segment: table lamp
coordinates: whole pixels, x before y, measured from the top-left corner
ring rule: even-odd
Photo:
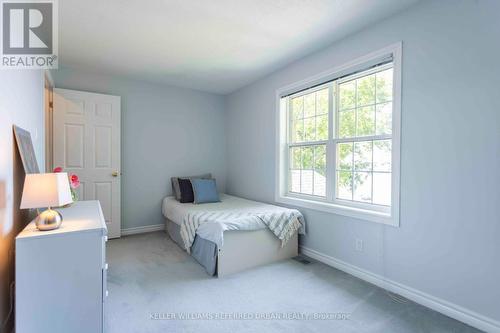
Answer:
[[[35,208],[42,208],[47,207],[48,209],[40,213],[35,220],[36,227],[42,231],[57,229],[61,224],[63,219],[60,213],[50,208],[53,207],[59,207],[73,202],[67,173],[46,173],[42,174],[26,174],[20,208],[22,209]]]

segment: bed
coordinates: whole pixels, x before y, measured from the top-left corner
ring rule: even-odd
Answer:
[[[298,233],[305,233],[305,222],[303,216],[298,211],[241,198],[221,193],[220,198],[221,202],[203,204],[181,203],[173,197],[167,197],[163,200],[162,211],[166,222],[166,231],[172,240],[189,253],[203,266],[209,275],[223,276],[257,266],[297,256],[298,252]],[[281,224],[280,228],[276,227]]]

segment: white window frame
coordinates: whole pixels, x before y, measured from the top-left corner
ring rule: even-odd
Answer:
[[[326,198],[313,194],[309,194],[293,192],[290,191],[289,181],[287,178],[287,191],[289,196],[294,197],[300,197],[309,198],[313,200],[326,201],[329,197],[331,191],[326,183]],[[307,147],[319,145],[325,145],[327,150],[329,149],[330,139],[325,140],[309,141],[298,142],[292,144],[287,141],[287,150],[292,146],[298,147],[303,146]],[[329,97],[332,93],[332,83],[325,83],[299,92],[292,97],[298,97],[310,94],[326,88],[330,89],[329,90]],[[290,109],[287,109],[287,137],[289,141],[291,139],[291,135],[290,128],[292,123],[292,119],[288,115]],[[330,120],[331,116],[332,101],[329,99],[329,110],[327,114],[329,115],[328,133],[329,139],[332,134],[330,130],[331,122]],[[287,108],[289,108],[291,104],[291,99],[289,99],[287,104]],[[289,159],[289,151],[286,151],[287,157]],[[286,163],[289,169],[289,161],[288,159]],[[328,178],[328,168],[326,171]],[[327,166],[329,164],[327,161]],[[328,157],[328,151],[327,154]],[[313,186],[314,189],[314,183]]]
[[[398,227],[399,223],[400,197],[400,159],[401,131],[401,77],[402,43],[399,42],[367,55],[304,80],[281,88],[276,91],[276,168],[275,201],[279,203],[317,210]],[[281,97],[305,90],[313,91],[319,89],[319,85],[342,77],[375,64],[388,57],[392,57],[393,79],[393,88],[392,131],[392,171],[391,207],[387,207],[361,203],[346,200],[336,199],[334,193],[334,186],[336,158],[335,144],[343,139],[335,138],[338,112],[330,111],[329,122],[329,138],[327,144],[327,177],[326,198],[303,194],[289,192],[288,181],[289,158],[288,143],[289,136],[288,113],[288,103]],[[358,138],[363,141],[370,140],[370,137]],[[336,102],[330,99],[331,104]],[[345,139],[350,142],[354,139]],[[330,110],[334,109],[330,104]]]

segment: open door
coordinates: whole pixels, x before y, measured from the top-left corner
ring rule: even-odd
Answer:
[[[76,190],[80,200],[99,200],[101,205],[108,229],[108,237],[113,238],[120,237],[121,231],[120,208],[121,175],[120,170],[120,96],[115,96],[55,88],[54,93],[53,134],[53,165],[62,167],[67,173],[76,173],[79,177],[82,185]]]

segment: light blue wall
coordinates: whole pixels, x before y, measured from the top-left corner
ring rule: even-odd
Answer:
[[[164,197],[171,193],[170,176],[183,176],[211,172],[216,179],[220,190],[225,189],[225,156],[224,99],[220,96],[186,89],[154,84],[63,68],[53,72],[56,87],[117,95],[121,96],[122,128],[122,229],[150,225],[161,224],[164,220],[161,213],[161,202]]]
[[[396,228],[302,208],[308,222],[308,233],[301,241],[302,245],[492,318],[500,321],[500,96],[500,0],[442,0],[424,2],[400,14],[349,37],[320,52],[307,57],[263,79],[228,96],[226,101],[227,169],[227,191],[232,194],[268,202],[274,202],[275,166],[275,91],[279,88],[337,66],[398,41],[403,41],[401,191],[401,228]],[[364,239],[364,252],[355,252],[355,238]]]
[[[27,130],[31,133],[33,145],[40,170],[44,171],[45,155],[43,94],[44,86],[42,70],[0,70],[0,332],[11,332],[14,324],[14,317],[13,313],[7,318],[13,300],[10,299],[10,286],[14,279],[15,272],[14,261],[15,236],[23,229],[30,219],[28,211],[19,209],[23,183],[25,174],[17,149],[13,134],[12,125],[17,125]]]

